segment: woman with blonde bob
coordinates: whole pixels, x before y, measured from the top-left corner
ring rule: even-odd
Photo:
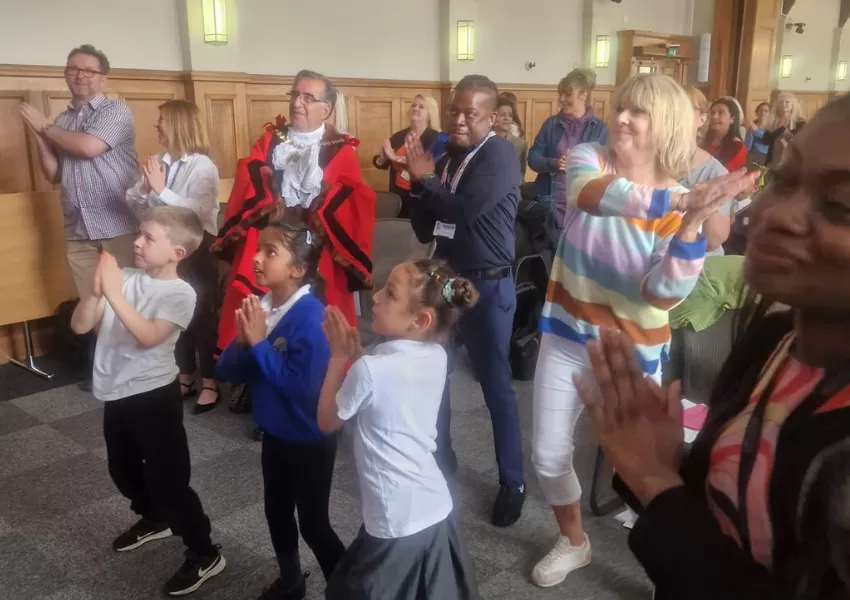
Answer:
[[[598,337],[601,327],[624,331],[636,346],[636,360],[644,375],[660,381],[661,363],[667,359],[670,336],[667,311],[686,297],[694,287],[705,256],[706,243],[699,230],[716,205],[682,212],[689,207],[703,207],[707,198],[732,197],[747,185],[741,173],[712,181],[691,194],[676,182],[688,174],[696,147],[692,100],[674,80],[663,75],[637,75],[626,81],[614,95],[608,120],[608,147],[595,143],[577,145],[566,157],[566,213],[539,328],[543,331],[533,390],[532,460],[545,496],[553,510],[560,530],[558,539],[551,551],[533,568],[532,581],[543,588],[560,584],[570,572],[591,562],[591,546],[582,526],[580,507],[581,488],[573,468],[573,434],[582,406],[572,377],[591,368],[585,343]]]
[[[166,205],[186,207],[196,211],[205,230],[203,242],[193,254],[179,263],[178,274],[191,285],[197,294],[195,313],[189,326],[181,335],[177,343],[176,354],[183,397],[193,397],[198,395],[195,383],[196,351],[200,359],[200,373],[202,380],[202,389],[193,410],[196,415],[211,410],[219,399],[218,385],[214,378],[217,317],[220,300],[217,261],[208,250],[218,231],[217,221],[219,208],[219,176],[217,168],[209,157],[209,140],[200,110],[193,102],[185,100],[170,100],[159,106],[159,118],[154,125],[164,152],[150,156],[142,167],[142,179],[127,192],[127,202],[140,217],[151,207]]]
[[[398,195],[402,200],[399,218],[409,218],[410,190],[411,183],[409,174],[406,167],[406,159],[404,155],[404,142],[408,133],[413,132],[417,134],[421,140],[424,148],[430,148],[440,131],[440,113],[438,103],[432,96],[425,94],[419,94],[414,97],[408,112],[409,126],[395,133],[389,138],[385,140],[379,153],[374,156],[373,163],[376,168],[389,171],[389,191]]]

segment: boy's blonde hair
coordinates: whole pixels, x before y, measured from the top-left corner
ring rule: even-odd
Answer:
[[[209,155],[210,145],[207,132],[199,109],[195,103],[187,100],[175,99],[166,102],[159,106],[159,110],[165,121],[167,137],[173,148],[184,154],[200,154]]]
[[[682,87],[669,76],[656,74],[638,74],[629,78],[615,92],[610,105],[615,111],[625,109],[638,110],[649,114],[652,126],[652,134],[659,169],[673,179],[682,179],[689,171],[692,158],[696,150],[696,134],[694,130],[693,107],[691,99]]]
[[[197,214],[192,210],[184,207],[168,206],[156,206],[148,210],[142,218],[142,222],[153,222],[161,226],[165,232],[166,236],[173,245],[183,247],[186,251],[185,259],[200,247],[205,232]]]

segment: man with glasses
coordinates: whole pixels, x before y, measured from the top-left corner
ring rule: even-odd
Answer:
[[[21,114],[24,121],[35,134],[41,168],[46,180],[59,185],[65,227],[67,259],[78,295],[83,298],[91,293],[92,282],[101,249],[113,255],[121,267],[134,267],[133,243],[140,223],[125,202],[126,190],[133,186],[139,175],[138,161],[135,149],[134,123],[129,109],[123,102],[109,100],[103,94],[109,71],[109,61],[103,53],[90,45],[84,45],[72,50],[68,56],[65,71],[66,83],[72,97],[67,109],[52,121],[29,103],[21,104]],[[82,384],[83,389],[90,390],[91,374],[89,366],[87,381]]]
[[[319,265],[319,273],[325,285],[324,295],[327,304],[339,307],[352,325],[356,323],[353,292],[371,288],[371,256],[375,198],[375,192],[363,183],[355,149],[359,142],[350,136],[339,132],[327,121],[332,112],[338,93],[332,82],[321,74],[305,70],[298,73],[289,94],[289,122],[279,116],[277,125],[270,125],[254,145],[249,156],[239,161],[233,188],[226,209],[225,220],[212,250],[232,265],[220,317],[218,346],[219,352],[236,336],[234,311],[241,307],[242,299],[251,294],[263,295],[266,291],[256,285],[253,272],[253,260],[259,230],[271,219],[295,215],[301,217],[324,246]]]

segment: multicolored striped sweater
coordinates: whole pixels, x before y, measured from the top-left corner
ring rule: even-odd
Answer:
[[[695,242],[684,242],[675,237],[683,215],[670,209],[670,191],[687,191],[680,187],[658,189],[632,183],[616,175],[607,149],[597,144],[581,144],[569,152],[566,171],[568,210],[553,265],[540,325],[541,330],[583,344],[598,337],[599,328],[614,328],[626,332],[636,345],[641,366],[646,374],[655,374],[667,359],[671,334],[667,312],[689,295],[696,283],[704,261],[706,244],[701,235]]]

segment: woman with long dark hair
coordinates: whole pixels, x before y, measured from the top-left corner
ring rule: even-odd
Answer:
[[[718,379],[706,422],[687,457],[683,457],[681,404],[677,384],[662,388],[643,377],[634,361],[634,349],[624,334],[608,332],[589,348],[597,385],[584,379],[578,386],[600,443],[621,480],[618,489],[640,515],[629,537],[630,546],[656,587],[656,600],[687,598],[691,600],[834,600],[850,598],[850,286],[850,97],[844,96],[825,106],[789,144],[771,181],[752,204],[744,272],[755,302],[743,318],[745,327]]]
[[[702,142],[702,148],[723,164],[727,171],[732,172],[745,166],[747,161],[747,148],[740,136],[741,116],[736,101],[726,97],[714,100],[711,105],[709,113],[708,129]]]

